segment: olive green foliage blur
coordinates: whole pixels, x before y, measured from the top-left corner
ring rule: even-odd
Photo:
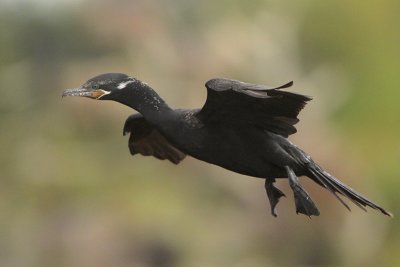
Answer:
[[[0,208],[0,266],[200,266],[399,266],[400,234],[399,212],[400,106],[399,74],[400,66],[399,1],[390,0],[376,1],[182,1],[78,1],[8,1],[0,2],[0,143],[1,147]],[[277,182],[287,196],[278,205],[278,219],[270,215],[262,180],[236,174],[187,157],[179,166],[147,157],[130,156],[122,130],[124,119],[135,111],[116,103],[77,98],[60,99],[64,89],[78,86],[91,77],[104,72],[124,72],[147,82],[173,107],[201,107],[206,97],[204,82],[212,77],[227,77],[254,83],[277,85],[294,79],[294,90],[315,97],[300,115],[299,132],[290,139],[311,154],[315,160],[346,183],[394,213],[394,219],[389,219],[371,210],[366,213],[353,206],[351,214],[327,192],[302,177],[303,182],[321,210],[321,216],[310,218],[295,214],[293,197],[285,179]]]

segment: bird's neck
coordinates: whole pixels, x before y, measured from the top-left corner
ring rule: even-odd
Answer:
[[[138,82],[134,88],[129,88],[127,97],[125,97],[122,103],[136,110],[140,113],[151,123],[157,124],[158,122],[171,114],[172,110],[166,103],[151,87],[146,84],[142,82]]]

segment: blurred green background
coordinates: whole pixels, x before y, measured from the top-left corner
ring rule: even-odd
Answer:
[[[141,267],[180,266],[400,266],[400,224],[398,218],[400,214],[400,146],[398,140],[400,133],[399,77],[400,63],[400,2],[395,0],[367,1],[330,0],[268,1],[183,1],[90,1],[0,0],[0,142],[2,150],[0,157],[0,266],[137,266]],[[291,80],[295,80],[294,90],[314,97],[300,116],[299,133],[290,138],[325,168],[343,181],[394,213],[396,217],[389,219],[374,211],[363,212],[354,206],[351,214],[326,191],[302,178],[303,182],[321,210],[321,216],[310,219],[295,213],[292,195],[285,179],[277,183],[288,195],[278,206],[278,219],[270,215],[262,180],[243,176],[188,158],[178,166],[154,159],[130,155],[122,131],[124,120],[134,111],[116,103],[74,98],[60,100],[63,89],[78,86],[91,77],[104,72],[124,72],[147,82],[173,107],[201,107],[207,95],[203,83],[212,77],[227,77],[255,83],[278,85]]]

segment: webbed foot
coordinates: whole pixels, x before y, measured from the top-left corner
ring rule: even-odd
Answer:
[[[271,210],[271,214],[275,217],[277,217],[277,212],[276,214],[275,208],[278,202],[280,197],[285,196],[285,194],[280,190],[273,185],[273,184],[275,181],[275,179],[268,179],[268,177],[265,181],[265,188],[270,204]]]
[[[306,215],[310,217],[312,215],[318,216],[320,213],[318,209],[314,203],[309,195],[301,185],[298,178],[290,167],[286,166],[285,167],[286,171],[287,171],[289,182],[289,184],[293,191],[296,209],[296,213],[301,213]]]

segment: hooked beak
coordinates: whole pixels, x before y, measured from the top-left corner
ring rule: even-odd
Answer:
[[[104,95],[109,93],[109,92],[99,89],[93,89],[79,88],[75,88],[73,89],[67,89],[63,92],[62,97],[70,96],[89,97],[87,98],[97,99],[101,98]]]

